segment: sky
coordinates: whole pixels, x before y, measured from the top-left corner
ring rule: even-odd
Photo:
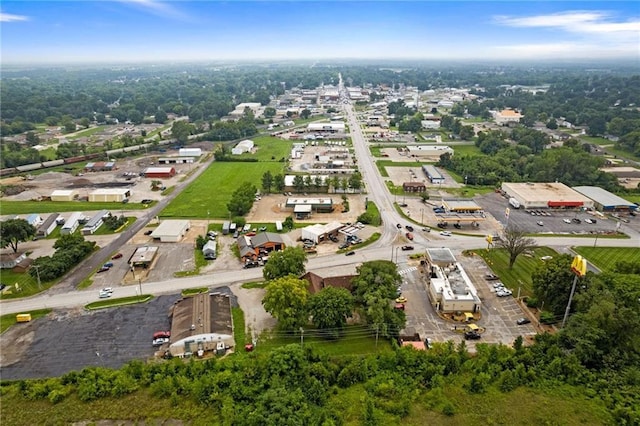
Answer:
[[[140,62],[240,60],[253,61],[292,59],[392,59],[475,60],[541,60],[628,59],[640,61],[640,1],[471,1],[320,1],[180,1],[136,0],[42,1],[1,1],[0,6],[0,58],[3,64],[47,63]]]

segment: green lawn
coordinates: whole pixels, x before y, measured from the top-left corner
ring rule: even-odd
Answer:
[[[581,246],[572,248],[578,253],[603,271],[610,271],[614,269],[617,262],[623,261],[635,263],[640,263],[640,249],[636,248],[599,247]]]
[[[285,140],[269,136],[260,136],[252,139],[257,149],[255,154],[245,153],[238,157],[244,157],[255,158],[261,161],[279,161],[282,159],[287,159],[290,154],[293,141]]]
[[[74,135],[66,137],[68,138],[66,139],[73,140],[83,137],[88,137],[96,133],[98,133],[104,130],[106,126],[99,126],[95,127],[89,128],[88,129],[76,132]]]
[[[0,204],[0,214],[4,215],[15,214],[47,213],[81,211],[83,212],[88,211],[111,210],[109,211],[124,210],[139,210],[144,209],[146,205],[139,203],[132,203],[98,202],[81,202],[77,201],[63,202],[41,201],[3,201]]]
[[[532,288],[531,273],[545,261],[539,259],[544,256],[556,256],[559,254],[552,249],[547,247],[539,247],[534,249],[532,255],[520,255],[517,259],[512,269],[508,268],[509,255],[505,249],[493,248],[489,250],[474,250],[473,252],[484,258],[488,265],[494,273],[500,277],[500,281],[507,287],[514,291],[516,297],[518,288],[521,287],[521,296],[533,295]]]
[[[328,340],[321,336],[320,330],[312,329],[305,330],[303,334],[303,346],[312,346],[322,352],[329,356],[358,355],[380,352],[387,352],[393,350],[389,339],[379,338],[376,346],[375,332],[371,330],[365,325],[352,325],[346,327],[341,338],[334,340]],[[290,333],[274,331],[270,333],[264,332],[257,345],[256,349],[260,351],[269,351],[284,345],[301,342],[300,331]]]
[[[97,229],[93,235],[109,235],[122,232],[123,231],[135,222],[138,219],[135,217],[126,217],[127,221],[124,225],[115,230],[110,229],[106,226],[104,224],[99,228]]]
[[[144,303],[152,299],[154,297],[151,295],[143,295],[139,296],[135,296],[120,298],[111,299],[111,298],[102,300],[85,305],[85,309],[90,310],[102,309],[121,306],[140,303]]]
[[[244,313],[241,308],[237,307],[231,307],[232,314],[233,326],[234,338],[236,345],[236,353],[240,354],[244,353],[244,345],[250,342],[250,337],[251,336],[247,337],[245,326],[245,322]]]
[[[1,300],[25,297],[33,295],[52,286],[56,281],[45,283],[44,282],[39,286],[36,278],[34,278],[28,273],[18,273],[7,269],[3,269],[0,275],[2,282],[10,288],[8,292],[6,288],[0,296]],[[18,292],[13,286],[17,284],[18,286]]]
[[[275,162],[214,162],[198,179],[193,182],[181,193],[162,211],[161,216],[165,218],[174,217],[189,217],[206,218],[209,211],[211,218],[228,219],[229,215],[226,205],[238,185],[244,182],[252,182],[257,188],[261,187],[262,176],[267,170],[274,174],[283,174],[283,163]]]
[[[0,334],[7,330],[8,328],[17,323],[16,318],[16,314],[7,314],[0,317]],[[51,309],[43,309],[39,310],[22,312],[23,313],[27,313],[31,314],[32,321],[41,317],[45,316],[51,312]]]
[[[480,155],[484,156],[486,154],[483,154],[475,144],[469,144],[467,145],[454,145],[450,146],[452,147],[454,151],[454,155],[458,156],[467,155]]]

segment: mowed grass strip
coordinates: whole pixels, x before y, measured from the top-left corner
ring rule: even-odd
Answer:
[[[547,247],[539,247],[534,249],[532,255],[523,254],[518,257],[512,269],[508,269],[509,259],[509,255],[506,249],[497,248],[493,248],[489,250],[474,250],[473,252],[482,257],[493,272],[500,277],[500,281],[504,283],[506,287],[514,290],[514,295],[518,288],[521,287],[521,296],[533,295],[531,275],[536,269],[545,262],[540,257],[547,256],[558,256],[558,253],[552,249]]]
[[[252,182],[259,190],[262,185],[262,175],[269,170],[274,175],[283,173],[283,163],[277,162],[213,162],[208,169],[175,198],[162,212],[160,216],[165,218],[180,217],[207,218],[209,212],[209,218],[228,219],[229,214],[226,206],[234,191],[244,182]]]
[[[63,202],[41,201],[6,201],[4,199],[0,205],[0,214],[4,215],[17,214],[73,212],[77,211],[81,212],[107,210],[111,211],[130,210],[141,210],[149,207],[140,203],[132,203],[102,202],[81,202],[77,201]]]
[[[579,246],[572,249],[592,263],[602,271],[613,271],[617,263],[621,261],[636,263],[640,263],[640,249],[628,247],[629,248],[607,247],[595,247]]]

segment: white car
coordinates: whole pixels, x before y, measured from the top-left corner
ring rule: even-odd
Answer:
[[[572,223],[571,222],[571,220],[567,218],[566,218],[562,220],[564,221],[563,222],[567,223],[568,224]]]
[[[103,292],[113,293],[113,288],[109,287],[106,287],[101,290]]]
[[[99,293],[99,298],[107,298],[111,297],[112,294],[113,293],[102,290]]]
[[[544,223],[542,221],[538,221],[536,222],[538,226],[544,226]]]
[[[445,236],[450,236],[453,234],[449,231],[442,231],[441,230],[440,235]]]

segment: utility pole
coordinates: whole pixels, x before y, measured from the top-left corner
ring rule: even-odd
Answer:
[[[38,288],[41,289],[41,281],[39,271],[39,266],[37,265],[33,265],[33,266],[36,270],[37,276]]]
[[[304,331],[305,330],[301,327],[300,326],[301,338],[301,347],[303,347]]]
[[[376,344],[375,346],[377,351],[378,343],[379,331],[379,327],[376,323]]]
[[[142,296],[142,293],[141,280],[142,279],[138,278],[139,288],[140,296]]]

